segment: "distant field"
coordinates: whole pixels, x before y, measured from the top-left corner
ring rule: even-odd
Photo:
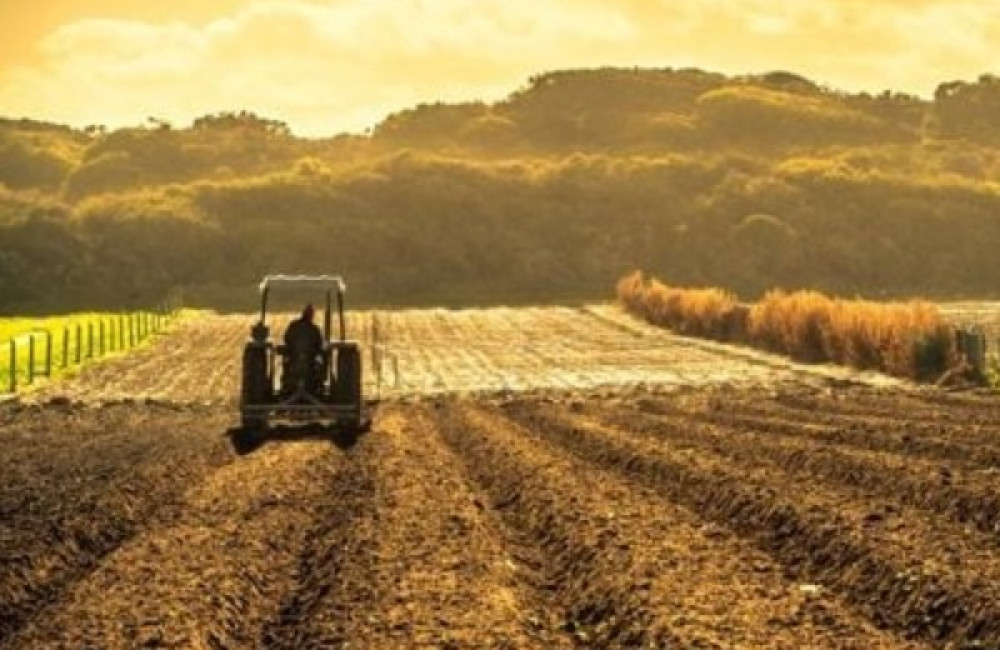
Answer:
[[[944,315],[958,326],[973,326],[981,328],[987,336],[988,342],[995,343],[1000,337],[1000,302],[956,302],[952,303],[941,303],[939,307]]]
[[[991,367],[1000,360],[1000,302],[956,302],[939,304],[942,314],[957,327],[980,329],[986,335],[986,350],[987,358]]]
[[[549,307],[460,310],[408,310],[392,312],[348,312],[347,333],[370,351],[377,330],[387,353],[379,365],[372,354],[365,354],[365,392],[373,396],[408,398],[458,393],[478,395],[564,391],[628,391],[644,385],[669,388],[723,384],[777,385],[781,383],[824,384],[831,379],[896,386],[893,378],[831,365],[803,365],[775,355],[683,337],[631,318],[615,307],[603,305],[580,308]],[[37,398],[67,397],[76,402],[101,404],[126,398],[158,400],[178,404],[231,405],[239,394],[241,351],[257,315],[208,315],[182,323],[173,335],[126,358],[88,368],[69,385],[52,384],[38,393]],[[277,314],[270,323],[274,334],[280,336],[292,314]]]

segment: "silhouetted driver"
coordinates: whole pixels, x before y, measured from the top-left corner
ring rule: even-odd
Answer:
[[[312,304],[306,304],[300,317],[291,322],[285,332],[284,341],[286,347],[285,372],[286,379],[283,383],[286,390],[294,389],[288,380],[292,380],[296,385],[298,380],[305,380],[307,389],[312,393],[322,385],[323,370],[321,357],[323,349],[323,336],[320,330],[313,322],[315,310]]]

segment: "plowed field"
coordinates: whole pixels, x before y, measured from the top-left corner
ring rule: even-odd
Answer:
[[[986,396],[922,390],[845,370],[799,366],[766,355],[673,337],[605,308],[406,312],[354,315],[351,324],[364,343],[388,342],[368,357],[370,392],[383,392],[372,431],[356,438],[306,427],[281,427],[253,452],[239,456],[229,441],[240,348],[251,317],[193,319],[145,351],[87,369],[80,377],[0,408],[0,648],[548,648],[571,647],[762,648],[1000,648],[1000,401]]]

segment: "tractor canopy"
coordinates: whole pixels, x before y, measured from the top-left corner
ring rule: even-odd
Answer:
[[[270,287],[291,286],[299,288],[309,288],[325,290],[335,290],[343,294],[346,290],[346,284],[341,276],[331,275],[266,275],[259,285],[259,290],[263,293],[268,291]]]
[[[326,341],[330,339],[332,305],[332,294],[336,292],[339,332],[340,341],[346,341],[346,330],[344,314],[344,295],[346,291],[346,285],[342,277],[337,275],[266,275],[259,284],[259,289],[261,296],[260,321],[261,327],[266,324],[268,301],[272,288],[290,288],[312,290],[317,290],[325,292],[326,302],[324,325],[324,337]]]

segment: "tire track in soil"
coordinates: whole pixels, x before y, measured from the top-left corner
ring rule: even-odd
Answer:
[[[710,521],[730,529],[780,560],[789,576],[833,590],[880,627],[933,644],[956,644],[948,647],[981,647],[990,639],[1000,639],[1000,582],[980,575],[980,561],[990,565],[989,575],[998,575],[994,549],[976,551],[953,537],[944,536],[931,524],[912,526],[935,539],[931,541],[907,535],[908,513],[895,522],[899,529],[864,528],[864,515],[871,513],[871,502],[859,511],[858,504],[812,485],[721,459],[717,454],[677,443],[668,434],[653,441],[624,426],[611,428],[578,423],[574,425],[539,411],[536,404],[513,402],[504,409],[516,421],[524,423],[596,467],[609,468],[634,483],[656,489],[669,500],[683,505]],[[950,557],[966,560],[965,572],[932,560]]]
[[[20,431],[15,417],[8,432],[17,445],[11,462],[0,466],[0,555],[4,560],[0,568],[0,648],[19,630],[58,602],[69,588],[90,573],[100,560],[143,530],[180,497],[189,482],[232,459],[227,444],[204,431],[219,419],[198,409],[135,408],[128,405],[99,409],[22,409],[21,415],[28,425]]]
[[[947,517],[962,526],[972,526],[988,536],[993,544],[1000,544],[1000,494],[996,489],[994,472],[965,467],[962,463],[943,464],[938,460],[929,460],[894,451],[888,452],[846,448],[802,436],[786,435],[792,424],[776,425],[777,432],[765,421],[749,419],[758,428],[746,427],[748,420],[737,413],[727,413],[701,418],[684,415],[650,415],[585,409],[596,420],[637,433],[669,435],[672,440],[726,456],[735,464],[776,468],[803,479],[862,492],[866,495]],[[804,430],[810,423],[804,422],[799,425]],[[669,407],[654,410],[669,411]]]
[[[39,617],[16,638],[14,647],[78,648],[83,647],[120,648],[163,647],[233,648],[254,646],[281,599],[294,585],[294,568],[307,531],[316,515],[315,503],[325,498],[323,482],[343,465],[339,450],[326,439],[268,444],[254,453],[215,471],[187,492],[170,517],[143,532],[115,551],[72,590],[49,616]]]
[[[882,633],[828,597],[786,582],[781,566],[737,538],[692,516],[688,511],[664,502],[655,492],[626,483],[609,473],[585,464],[493,411],[459,402],[441,409],[434,415],[443,437],[465,460],[468,468],[509,524],[534,540],[546,560],[543,570],[556,604],[581,645],[604,647],[746,647],[777,648],[824,647],[855,648],[921,647]]]
[[[327,488],[329,498],[309,535],[298,569],[299,585],[285,599],[278,616],[269,624],[262,637],[265,646],[275,648],[359,647],[364,648],[565,647],[565,635],[542,626],[535,593],[519,581],[511,555],[478,497],[463,480],[457,460],[442,446],[421,410],[392,410],[380,416],[376,429],[362,439],[352,460],[354,470]]]

